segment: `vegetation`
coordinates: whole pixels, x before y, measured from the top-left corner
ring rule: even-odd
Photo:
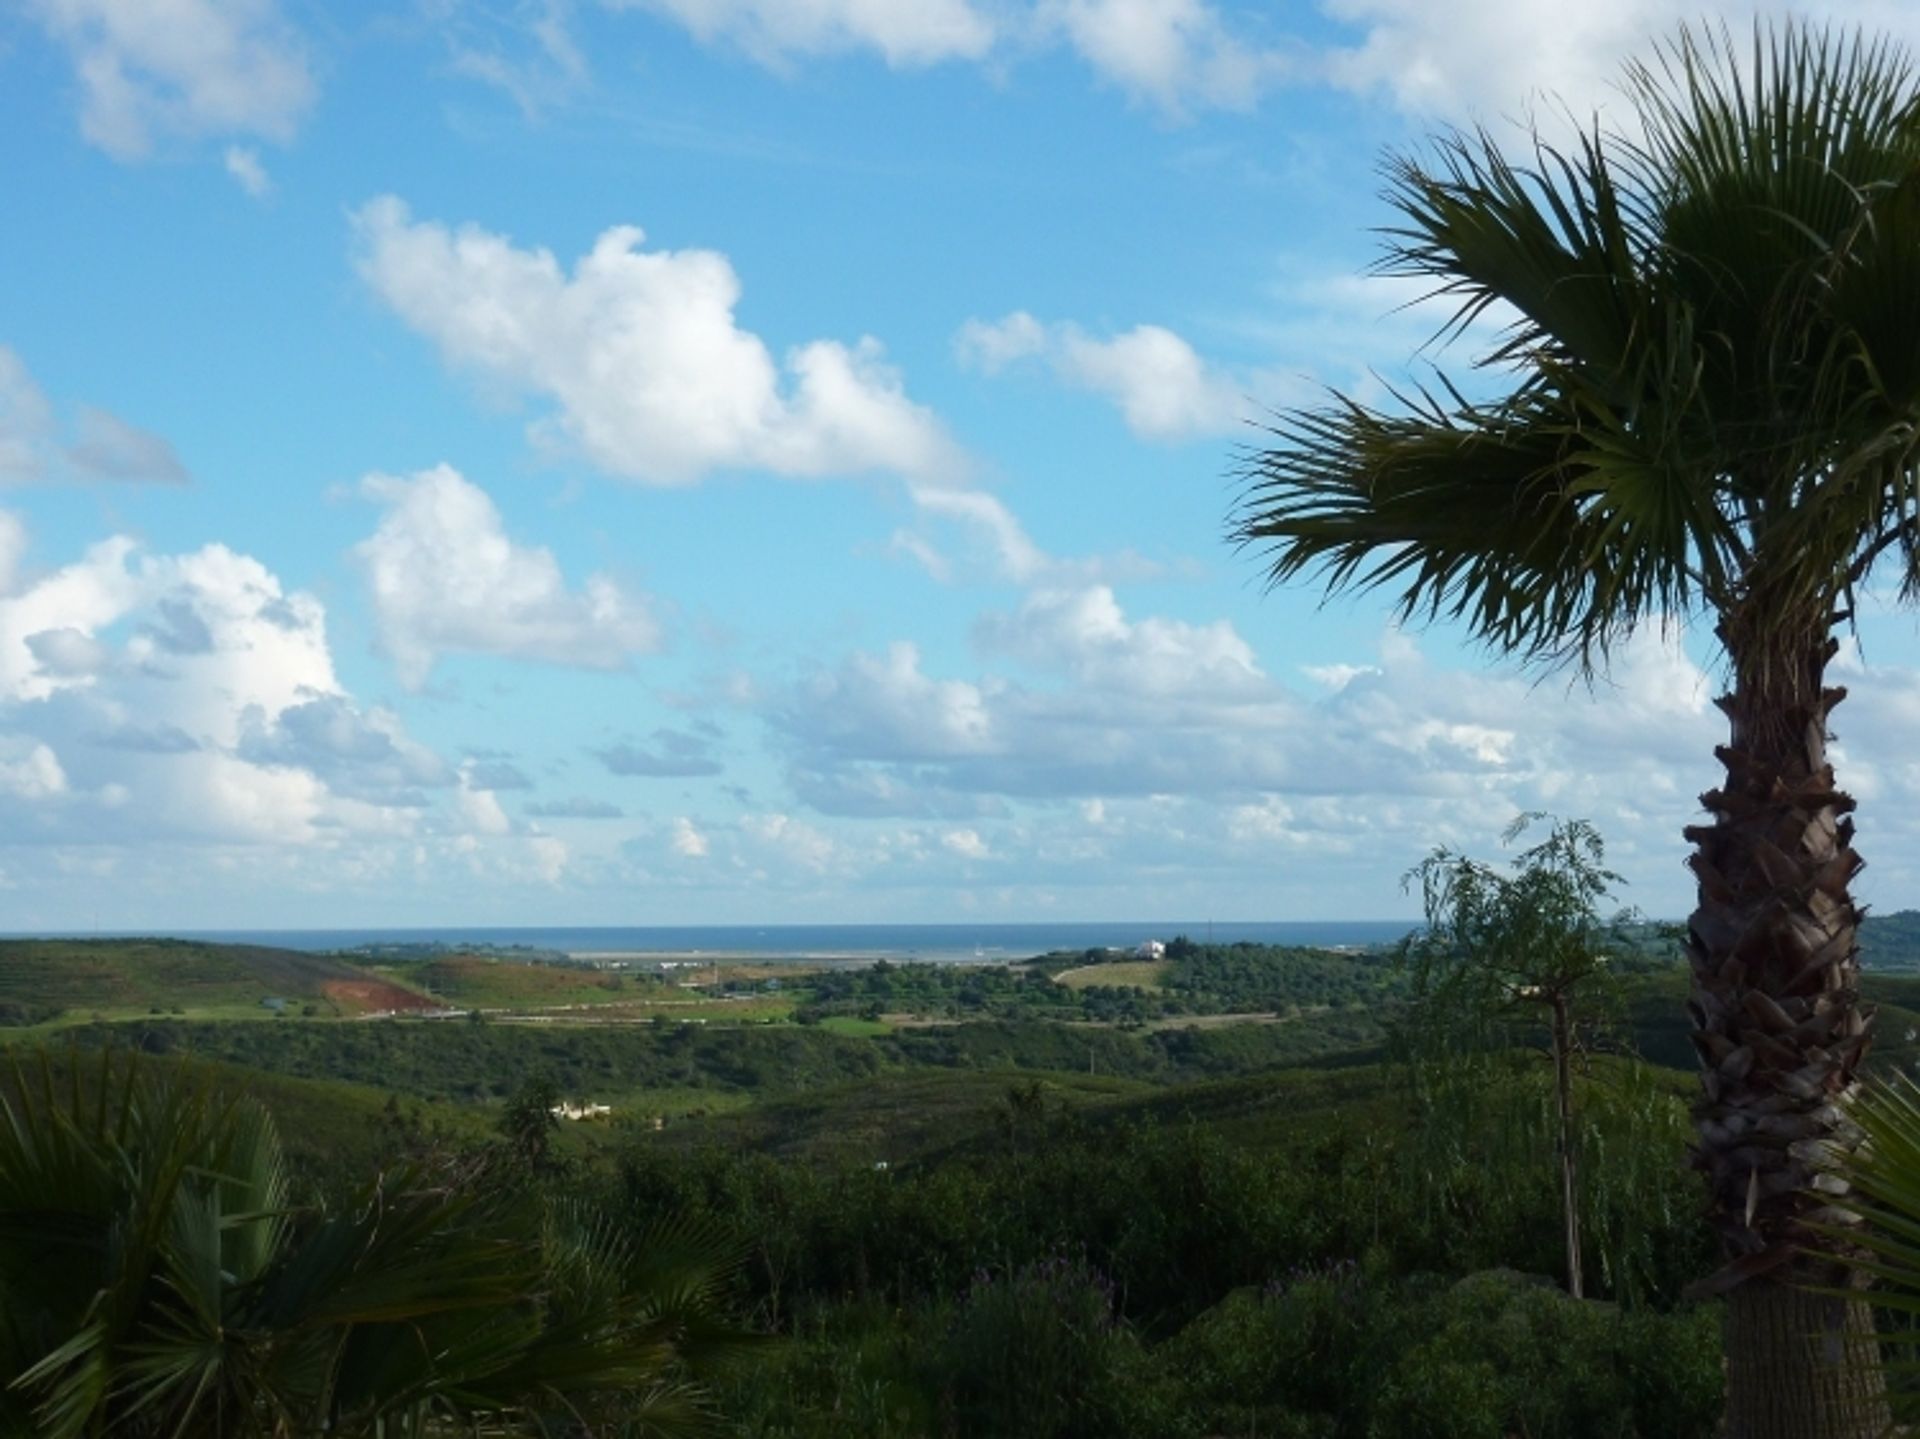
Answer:
[[[734,1237],[740,1262],[714,1297],[722,1325],[780,1336],[744,1364],[698,1372],[674,1360],[669,1382],[703,1382],[725,1431],[755,1435],[1110,1434],[1699,1434],[1717,1408],[1716,1309],[1680,1298],[1713,1260],[1681,1162],[1686,1124],[1678,1076],[1602,1054],[1573,1076],[1588,1140],[1608,1161],[1581,1167],[1582,1263],[1596,1300],[1575,1301],[1537,1277],[1563,1265],[1560,1193],[1549,1165],[1555,1097],[1546,1066],[1488,1059],[1452,1105],[1407,1062],[1385,1060],[1383,1019],[1415,980],[1385,956],[1301,956],[1181,943],[1169,965],[1233,1001],[1277,983],[1388,997],[1377,1012],[1305,1005],[1287,1022],[1132,1029],[1028,1016],[909,1024],[835,1035],[820,1025],[741,1025],[139,1019],[62,1028],[51,1071],[95,1110],[100,1047],[141,1041],[143,1071],[219,1095],[257,1094],[303,1160],[285,1165],[291,1236],[364,1207],[370,1175],[470,1198],[469,1227],[511,1237],[556,1205],[618,1220],[629,1241],[689,1217]],[[614,1100],[610,1122],[556,1122],[557,1098]],[[1659,991],[1665,1017],[1680,973],[1649,960],[1624,983]],[[1006,983],[1043,986],[1059,956]],[[1323,1067],[1284,1068],[1303,1040]]]
[[[1553,1144],[1560,1168],[1568,1293],[1583,1297],[1579,1193],[1580,1129],[1575,1115],[1573,1069],[1576,1057],[1589,1049],[1605,1016],[1614,966],[1631,952],[1630,916],[1603,917],[1599,909],[1620,877],[1604,868],[1604,845],[1596,830],[1583,821],[1555,822],[1546,838],[1518,855],[1511,875],[1441,847],[1407,876],[1422,892],[1428,925],[1401,947],[1413,974],[1413,1000],[1403,1032],[1426,1065],[1451,1063],[1463,1048],[1471,1059],[1513,1048],[1515,1019],[1523,1016],[1544,1026],[1554,1094]],[[1522,816],[1506,833],[1509,843],[1539,816]]]
[[[872,967],[819,974],[808,979],[808,1000],[794,1014],[802,1023],[853,1014],[876,1019],[887,1013],[955,1019],[1042,1019],[1136,1026],[1200,1016],[1298,1016],[1305,1012],[1372,1009],[1405,993],[1387,953],[1344,953],[1310,948],[1241,942],[1214,946],[1179,936],[1169,943],[1165,960],[1144,962],[1103,950],[1048,955],[1018,966],[875,963]]]
[[[430,1002],[408,987],[328,956],[256,946],[222,945],[170,939],[110,940],[0,940],[0,1025],[41,1023],[65,1014],[215,1013],[238,1016],[258,1013],[268,1001],[309,1004],[331,1016],[359,1014],[375,1010],[425,1008]]]
[[[1591,1233],[1589,1263],[1609,1303],[1579,1303],[1515,1272],[1555,1267],[1560,1239],[1557,1191],[1536,1150],[1523,1154],[1485,1121],[1459,1134],[1461,1150],[1441,1159],[1408,1130],[1402,1069],[1372,1068],[1273,1075],[1142,1092],[1074,1093],[1061,1081],[1011,1082],[970,1116],[951,1107],[913,1143],[853,1152],[835,1142],[835,1124],[872,1086],[817,1097],[813,1144],[791,1144],[784,1113],[753,1131],[766,1150],[738,1146],[740,1114],[713,1130],[719,1144],[643,1140],[621,1158],[622,1192],[631,1203],[720,1214],[752,1239],[745,1298],[762,1321],[793,1336],[782,1355],[742,1376],[725,1401],[746,1434],[924,1434],[948,1431],[1032,1434],[1704,1434],[1719,1403],[1714,1312],[1678,1304],[1678,1290],[1712,1263],[1683,1166],[1684,1105],[1673,1085],[1655,1097],[1666,1119],[1633,1186],[1587,1201],[1610,1218]],[[1587,1102],[1612,1119],[1622,1090],[1600,1082]],[[1505,1081],[1544,1098],[1540,1076],[1524,1070]],[[1540,1341],[1583,1345],[1574,1364]]]
[[[46,1072],[91,1117],[102,1101],[100,1050],[139,1046],[141,1073],[239,1114],[261,1105],[282,1135],[287,1243],[364,1212],[375,1174],[388,1194],[423,1190],[468,1201],[456,1227],[522,1246],[559,1211],[641,1247],[691,1221],[728,1237],[737,1261],[708,1293],[716,1326],[778,1336],[744,1363],[716,1368],[674,1357],[658,1382],[701,1385],[722,1431],[753,1435],[1095,1434],[1704,1435],[1719,1409],[1718,1307],[1682,1297],[1714,1264],[1682,1160],[1687,1140],[1682,1076],[1609,1051],[1688,1058],[1676,1013],[1684,972],[1636,929],[1617,979],[1617,1027],[1570,1075],[1583,1155],[1576,1177],[1585,1301],[1539,1277],[1565,1268],[1564,1194],[1550,1163],[1560,1114],[1544,1027],[1516,1014],[1485,1028],[1472,1063],[1439,1065],[1408,1038],[1431,1027],[1436,979],[1392,956],[1170,943],[1161,995],[1200,1010],[1132,1024],[1090,1021],[1053,974],[1110,962],[1081,954],[934,976],[922,965],[879,972],[897,997],[931,1004],[984,993],[988,1006],[936,1021],[831,1016],[816,1024],[599,1023],[557,1008],[543,1024],[437,1020],[188,1019],[143,1014],[59,1027]],[[1892,1035],[1920,1025],[1920,980],[1875,971],[1868,986]],[[552,1112],[559,1099],[611,1101],[608,1120],[564,1123]],[[10,1105],[47,1090],[34,1059],[0,1085]],[[529,1399],[494,1390],[487,1424],[526,1424]],[[1217,1022],[1245,1005],[1291,1018]]]
[[[1694,617],[1712,625],[1730,682],[1724,783],[1705,797],[1713,823],[1688,829],[1700,899],[1688,927],[1693,1014],[1704,1071],[1698,1122],[1701,1160],[1726,1261],[1713,1283],[1728,1294],[1729,1435],[1876,1435],[1886,1427],[1866,1309],[1807,1298],[1797,1286],[1844,1276],[1824,1254],[1813,1150],[1847,1140],[1832,1102],[1854,1088],[1872,1019],[1858,1004],[1852,800],[1838,790],[1825,748],[1829,713],[1845,695],[1824,678],[1858,594],[1884,559],[1905,595],[1920,581],[1919,427],[1920,106],[1911,62],[1892,45],[1832,30],[1756,28],[1751,48],[1689,32],[1626,75],[1636,139],[1597,124],[1571,148],[1534,138],[1532,167],[1517,167],[1487,134],[1441,136],[1432,157],[1390,161],[1388,198],[1399,213],[1380,270],[1420,280],[1458,305],[1452,332],[1499,305],[1516,317],[1482,367],[1494,396],[1476,400],[1452,383],[1389,410],[1348,399],[1279,418],[1275,447],[1254,457],[1237,528],[1242,541],[1268,547],[1276,583],[1319,570],[1331,586],[1385,587],[1405,616],[1450,616],[1500,652],[1601,670],[1610,650],[1640,629]]]
[[[867,1035],[833,1033],[808,1025],[719,1026],[685,1022],[627,1026],[545,1025],[391,1020],[335,1025],[149,1019],[135,1024],[88,1023],[60,1031],[63,1042],[90,1048],[136,1042],[150,1052],[195,1056],[294,1077],[380,1087],[427,1099],[469,1104],[502,1101],[535,1076],[549,1077],[568,1098],[609,1100],[660,1089],[709,1089],[738,1094],[785,1094],[908,1069],[968,1070],[1010,1068],[1075,1071],[1164,1081],[1234,1073],[1378,1046],[1386,1035],[1378,1020],[1362,1014],[1329,1014],[1298,1023],[1230,1024],[1201,1028],[1165,1028],[1143,1033],[1032,1020],[910,1026]]]
[[[728,1338],[711,1314],[727,1266],[722,1250],[620,1230],[589,1210],[552,1201],[529,1207],[477,1169],[432,1176],[404,1171],[375,1178],[350,1204],[326,1211],[294,1204],[272,1120],[252,1102],[106,1060],[89,1093],[18,1073],[0,1107],[0,1372],[15,1376],[0,1394],[0,1427],[62,1439],[98,1434],[311,1436],[437,1433],[452,1425],[531,1434],[623,1423],[635,1435],[705,1431],[708,1414],[688,1376]]]
[[[636,998],[664,996],[668,987],[653,976],[594,971],[573,966],[520,962],[466,954],[448,954],[412,964],[388,964],[384,971],[445,1001],[449,1006],[503,1009],[563,1005],[597,1005],[626,1002]]]

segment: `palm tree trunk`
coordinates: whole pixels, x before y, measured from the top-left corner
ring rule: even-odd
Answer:
[[[1847,888],[1862,862],[1851,847],[1853,800],[1838,791],[1826,756],[1828,715],[1845,691],[1823,688],[1824,668],[1837,648],[1823,625],[1800,654],[1747,652],[1736,620],[1721,629],[1734,668],[1734,691],[1718,702],[1731,721],[1730,743],[1715,751],[1727,770],[1724,786],[1701,797],[1714,822],[1688,829],[1699,902],[1689,922],[1693,1035],[1703,1068],[1695,1162],[1704,1172],[1726,1265],[1695,1292],[1727,1294],[1728,1439],[1880,1439],[1890,1422],[1866,1303],[1817,1298],[1805,1286],[1845,1286],[1850,1278],[1832,1244],[1807,1226],[1846,1221],[1829,1203],[1842,1184],[1820,1167],[1825,1146],[1849,1141],[1840,1101],[1853,1088],[1870,1039],[1871,1015],[1858,1003],[1857,910]]]

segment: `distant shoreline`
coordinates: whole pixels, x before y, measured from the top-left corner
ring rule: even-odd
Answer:
[[[322,952],[410,946],[471,947],[504,954],[517,949],[561,953],[590,963],[684,961],[739,963],[770,959],[822,963],[860,963],[875,960],[1005,963],[1046,953],[1135,948],[1150,940],[1168,941],[1182,934],[1201,942],[1364,948],[1397,942],[1418,924],[1413,920],[1229,921],[1188,919],[1009,923],[753,925],[355,927],[215,930],[181,928],[24,934],[8,938],[164,938]]]

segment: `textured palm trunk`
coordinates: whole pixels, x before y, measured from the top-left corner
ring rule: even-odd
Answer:
[[[1725,785],[1701,797],[1714,822],[1688,829],[1699,903],[1690,920],[1691,1012],[1702,1071],[1696,1162],[1704,1173],[1726,1266],[1701,1289],[1727,1295],[1727,1439],[1880,1439],[1890,1423],[1866,1303],[1819,1299],[1806,1286],[1846,1286],[1849,1272],[1814,1226],[1848,1222],[1829,1202],[1844,1186],[1820,1166],[1825,1147],[1849,1137],[1840,1101],[1854,1086],[1870,1039],[1871,1017],[1858,1003],[1857,910],[1847,888],[1862,862],[1852,848],[1851,799],[1837,790],[1826,752],[1828,715],[1845,691],[1824,688],[1824,671],[1836,648],[1823,625],[1800,654],[1746,652],[1738,626],[1722,628],[1734,669],[1734,692],[1718,701],[1731,723],[1730,743],[1716,751],[1726,770]]]

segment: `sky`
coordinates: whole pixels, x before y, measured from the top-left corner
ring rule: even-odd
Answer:
[[[1378,251],[1380,157],[1460,123],[1519,138],[1526,116],[1619,114],[1618,67],[1700,5],[1383,0],[1247,5],[1205,0],[18,0],[0,15],[0,930],[441,925],[1396,918],[1414,913],[1401,876],[1438,844],[1492,857],[1520,811],[1591,818],[1642,911],[1679,917],[1691,904],[1680,832],[1715,779],[1714,654],[1699,634],[1641,635],[1591,687],[1485,655],[1445,628],[1396,629],[1384,599],[1266,588],[1258,558],[1225,542],[1237,467],[1273,412],[1336,388],[1378,399],[1397,378],[1468,373],[1482,332],[1435,351],[1442,310],[1366,269]],[[1862,897],[1885,911],[1920,904],[1920,659],[1911,619],[1875,599],[1840,661],[1837,764],[1861,805]],[[1845,10],[1920,40],[1920,21],[1891,3]]]

